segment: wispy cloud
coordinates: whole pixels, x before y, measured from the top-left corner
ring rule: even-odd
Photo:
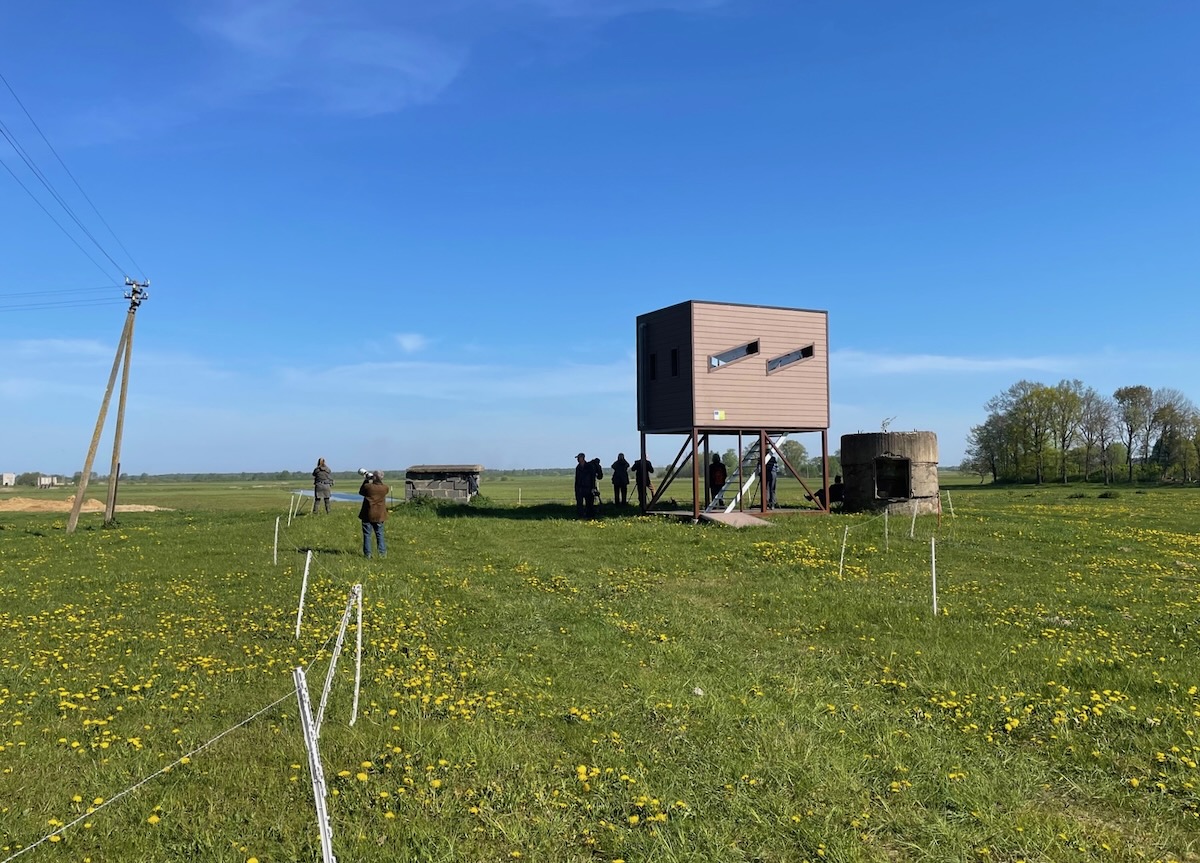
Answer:
[[[286,95],[299,105],[332,113],[365,116],[396,111],[433,100],[455,80],[467,58],[467,46],[399,21],[388,5],[357,0],[341,3],[301,2],[297,0],[238,0],[209,7],[196,21],[197,30],[218,42],[233,63],[234,74],[223,79],[223,88],[230,98],[245,99],[260,95]]]
[[[287,369],[281,373],[283,384],[302,389],[317,388],[326,392],[461,401],[477,403],[550,398],[579,397],[633,392],[635,376],[631,359],[611,364],[565,364],[535,368],[408,361],[367,363],[339,366],[322,371]]]
[[[429,341],[425,336],[415,333],[398,333],[394,337],[396,343],[403,352],[408,353],[415,353],[420,351],[428,346]]]
[[[850,350],[842,350],[831,353],[831,366],[841,373],[857,375],[898,374],[964,374],[1009,372],[1016,373],[1039,372],[1069,373],[1080,366],[1079,358],[1072,357],[1036,356],[981,357],[928,354],[903,354],[891,353],[881,354]]]
[[[532,7],[557,16],[563,16],[601,18],[611,18],[631,14],[654,11],[694,12],[717,8],[728,4],[729,0],[508,0],[501,5]]]

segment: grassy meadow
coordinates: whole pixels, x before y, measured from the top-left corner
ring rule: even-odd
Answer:
[[[309,861],[322,859],[291,671],[306,665],[314,704],[319,700],[336,628],[353,584],[364,585],[363,678],[359,719],[350,727],[354,655],[342,654],[320,740],[338,861],[1070,861],[1198,861],[1200,850],[1200,489],[1123,488],[1107,499],[1099,486],[1024,488],[953,486],[943,515],[884,519],[871,515],[790,516],[744,531],[606,510],[598,522],[573,521],[568,476],[484,482],[485,499],[472,507],[397,506],[387,524],[388,558],[363,560],[356,504],[287,522],[290,484],[127,483],[120,502],[171,506],[173,511],[121,513],[108,529],[92,514],[68,537],[64,514],[0,512],[0,861]],[[306,549],[314,551],[300,639],[293,637]],[[936,539],[939,615],[931,612],[931,539]],[[278,564],[271,562],[275,519],[282,515]]]

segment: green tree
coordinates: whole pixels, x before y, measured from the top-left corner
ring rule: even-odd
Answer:
[[[25,472],[17,475],[14,481],[15,486],[36,486],[38,478],[41,475],[37,472]]]
[[[1133,483],[1133,462],[1137,443],[1144,430],[1147,437],[1153,422],[1153,392],[1148,386],[1142,385],[1119,387],[1112,395],[1117,405],[1117,417],[1124,439],[1129,482]],[[1143,446],[1143,450],[1148,452],[1149,446],[1148,440]]]
[[[789,464],[797,471],[803,470],[808,458],[806,447],[798,441],[794,440],[787,440],[780,445],[780,450],[786,463]],[[794,472],[788,471],[789,475],[796,475]]]
[[[1067,461],[1071,443],[1078,431],[1082,413],[1084,386],[1078,379],[1070,381],[1064,379],[1049,392],[1050,400],[1050,426],[1059,457],[1059,477],[1064,485],[1067,481]]]
[[[1106,449],[1115,432],[1115,407],[1113,402],[1100,394],[1092,387],[1086,387],[1081,394],[1079,426],[1079,436],[1083,446],[1083,472],[1085,482],[1089,481],[1093,453],[1098,453],[1104,475],[1103,480],[1106,484],[1110,481],[1106,457]]]

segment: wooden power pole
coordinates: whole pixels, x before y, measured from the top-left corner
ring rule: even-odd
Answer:
[[[135,316],[140,304],[148,298],[149,280],[143,283],[127,278],[125,283],[130,289],[125,295],[130,304],[87,455],[76,493],[66,530],[69,535],[75,531],[105,420],[115,383],[118,369],[123,369],[107,497],[104,520],[106,524],[112,521],[115,507],[118,472],[133,339]]]

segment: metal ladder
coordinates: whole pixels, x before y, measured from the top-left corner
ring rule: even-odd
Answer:
[[[743,452],[740,469],[740,474],[743,480],[742,487],[737,490],[738,472],[731,471],[724,485],[703,512],[720,512],[729,513],[737,509],[743,496],[748,493],[758,478],[760,439],[756,437],[750,447]],[[784,440],[787,435],[781,435],[772,441],[777,448]],[[737,491],[730,500],[724,496],[731,488]],[[716,503],[723,499],[725,503]]]

